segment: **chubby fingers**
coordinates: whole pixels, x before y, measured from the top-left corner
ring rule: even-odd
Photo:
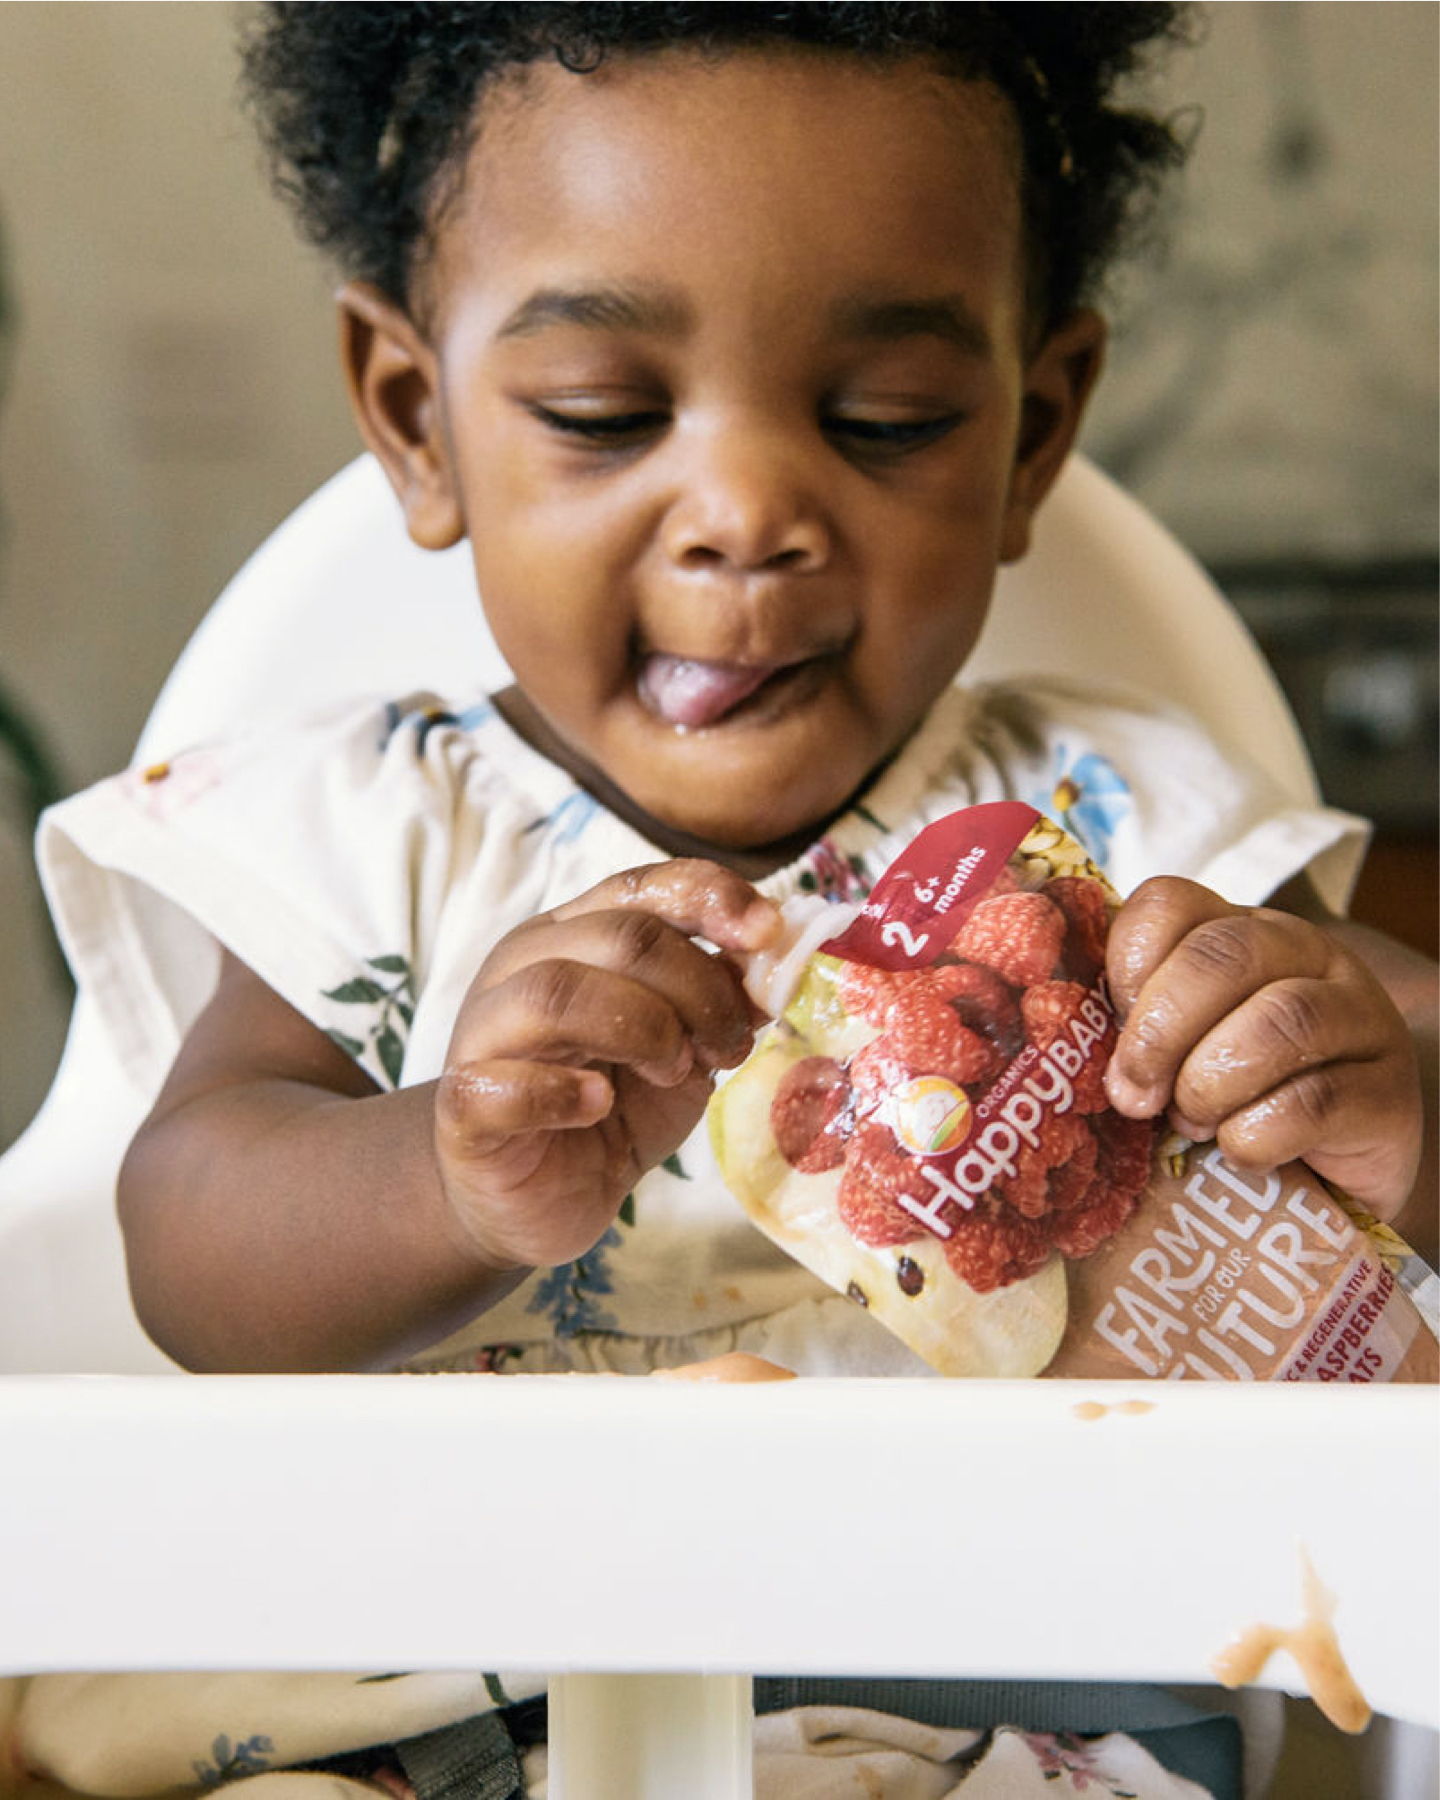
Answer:
[[[596,1070],[497,1057],[488,1061],[451,1064],[442,1076],[440,1097],[443,1117],[451,1134],[472,1150],[491,1139],[552,1130],[581,1129],[602,1120],[610,1110],[614,1093],[607,1077]]]
[[[451,1060],[478,1062],[498,1057],[584,1066],[625,1066],[660,1088],[679,1084],[696,1068],[726,1068],[744,1057],[751,1039],[750,1015],[734,970],[646,914],[593,914],[558,927],[547,939],[548,955],[522,964],[466,1003],[451,1044]]]
[[[1193,883],[1168,878],[1145,884],[1116,918],[1106,963],[1112,991],[1124,1022],[1106,1079],[1111,1102],[1133,1116],[1154,1116],[1167,1109],[1176,1126],[1194,1138],[1217,1137],[1228,1154],[1247,1164],[1270,1167],[1328,1146],[1359,1146],[1377,1139],[1377,1123],[1392,1115],[1398,1067],[1393,1012],[1373,976],[1321,928],[1281,912],[1234,907]]]
[[[449,1060],[475,1063],[490,1058],[626,1066],[657,1086],[681,1083],[696,1065],[708,1070],[731,1066],[743,1058],[751,1042],[752,1016],[735,961],[707,952],[694,939],[700,935],[738,952],[763,945],[779,927],[779,911],[739,877],[708,863],[683,862],[630,871],[533,920],[504,939],[488,959],[461,1012]]]
[[[744,953],[764,949],[780,931],[780,910],[735,872],[703,859],[682,858],[630,870],[605,881],[543,917],[561,922],[589,912],[613,910],[648,913],[663,920],[686,937],[703,937],[721,949]]]
[[[1182,1068],[1210,1035],[1270,982],[1298,975],[1323,976],[1328,959],[1318,933],[1300,943],[1302,962],[1297,965],[1294,945],[1279,919],[1273,927],[1197,884],[1177,878],[1160,878],[1143,884],[1115,917],[1107,950],[1107,978],[1123,1025],[1106,1080],[1111,1099],[1124,1110],[1150,1117],[1177,1101]]]

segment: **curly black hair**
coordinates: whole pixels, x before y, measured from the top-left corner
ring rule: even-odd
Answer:
[[[415,301],[414,281],[432,226],[469,149],[478,105],[487,83],[506,70],[550,56],[577,72],[593,69],[609,56],[690,44],[711,51],[766,41],[801,44],[880,60],[928,54],[963,78],[988,80],[1008,95],[1018,120],[1024,157],[1022,192],[1033,308],[1042,327],[1056,323],[1088,298],[1183,148],[1170,123],[1115,100],[1117,86],[1139,70],[1151,48],[1182,36],[1185,6],[1136,3],[985,4],[895,0],[726,4],[608,0],[550,3],[527,0],[401,0],[400,4],[281,0],[243,9],[241,74],[281,191],[292,202],[305,236],[334,255],[349,275],[372,281],[400,304]]]

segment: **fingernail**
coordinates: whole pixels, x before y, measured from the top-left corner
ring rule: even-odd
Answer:
[[[1105,1080],[1106,1093],[1115,1108],[1129,1117],[1140,1118],[1154,1117],[1163,1109],[1167,1097],[1163,1089],[1135,1082],[1125,1075],[1112,1063],[1106,1071]]]
[[[714,1042],[708,1044],[702,1043],[696,1046],[696,1059],[702,1067],[711,1071],[735,1067],[748,1055],[754,1041],[754,1028],[744,1020],[735,1020],[733,1028],[722,1035],[717,1031]]]
[[[604,1117],[609,1111],[613,1096],[613,1090],[608,1079],[597,1071],[586,1070],[580,1072],[577,1087],[577,1101],[579,1113],[597,1120]]]
[[[689,1039],[685,1038],[674,1056],[664,1062],[655,1062],[637,1066],[636,1072],[653,1085],[666,1088],[680,1085],[691,1072],[695,1065],[694,1049]]]
[[[781,914],[777,906],[767,898],[760,896],[748,905],[740,921],[745,937],[756,947],[762,946],[776,936],[781,924]]]

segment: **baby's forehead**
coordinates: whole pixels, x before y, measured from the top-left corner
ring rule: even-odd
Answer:
[[[798,99],[808,91],[842,102],[878,88],[888,89],[895,101],[923,104],[923,97],[982,96],[991,129],[1003,135],[1017,161],[1024,153],[1015,103],[1003,86],[987,75],[967,73],[939,52],[907,48],[882,56],[870,51],[775,38],[706,47],[685,43],[616,49],[591,65],[577,68],[549,54],[504,63],[483,75],[474,100],[470,146],[482,134],[502,139],[507,123],[529,109],[544,109],[582,92],[623,107],[634,107],[638,91],[659,99],[658,116],[680,109],[688,109],[707,82],[724,91],[732,130],[757,110],[768,111],[787,92]]]
[[[1013,151],[1013,181],[1019,186],[1036,327],[1053,326],[1090,300],[1109,265],[1150,217],[1162,175],[1185,160],[1183,139],[1130,82],[1183,38],[1185,6],[1161,0],[1143,6],[913,5],[906,0],[697,7],[685,0],[545,6],[486,3],[440,7],[374,0],[363,6],[256,6],[242,38],[244,79],[280,185],[308,238],[331,251],[347,276],[371,283],[420,318],[435,231],[473,172],[469,153],[477,134],[499,133],[507,120],[503,102],[562,68],[597,81],[623,64],[690,56],[720,67],[738,58],[810,60],[847,71],[854,85],[880,68],[922,63],[939,86],[991,82]],[[742,115],[724,120],[724,134],[745,128]]]
[[[508,66],[484,86],[474,113],[463,173],[456,172],[471,204],[481,209],[522,183],[540,204],[546,182],[563,179],[575,194],[600,187],[622,143],[636,171],[659,165],[679,179],[708,171],[707,198],[714,208],[782,206],[795,163],[821,155],[835,184],[856,180],[857,145],[872,147],[891,184],[888,205],[902,208],[949,178],[984,184],[992,206],[1013,206],[1022,188],[1022,137],[1009,99],[990,82],[959,75],[928,52],[886,57],[772,42],[704,52],[685,46],[615,54],[591,69],[574,70],[550,58]],[[766,144],[772,160],[762,168],[739,152],[751,136]],[[867,196],[863,182],[854,203]]]

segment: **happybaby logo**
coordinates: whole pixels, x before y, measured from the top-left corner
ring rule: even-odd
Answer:
[[[912,1155],[926,1157],[944,1154],[958,1148],[969,1135],[972,1121],[971,1103],[963,1088],[938,1075],[922,1075],[900,1083],[880,1110],[900,1145]]]

